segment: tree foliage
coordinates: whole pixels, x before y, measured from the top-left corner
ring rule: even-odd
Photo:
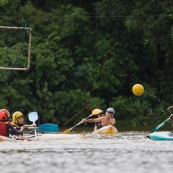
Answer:
[[[78,1],[53,1],[27,0],[23,1],[17,0],[0,0],[0,12],[1,18],[0,25],[15,26],[22,26],[25,20],[25,25],[32,28],[31,69],[25,72],[19,71],[0,71],[0,81],[1,97],[0,104],[2,108],[7,108],[12,112],[19,110],[26,114],[31,111],[37,111],[40,116],[40,122],[56,122],[62,125],[78,113],[82,113],[70,122],[72,125],[88,114],[96,107],[104,109],[110,106],[115,108],[117,113],[117,119],[122,120],[128,120],[132,126],[153,124],[153,122],[162,120],[167,116],[166,107],[173,102],[172,96],[173,94],[172,65],[173,61],[172,56],[173,30],[173,6],[171,1],[145,1],[93,0],[84,2]],[[131,91],[132,86],[137,83],[141,83],[147,92],[141,97],[134,97]],[[7,58],[4,51],[0,51],[0,63],[2,64]],[[3,47],[4,43],[2,39],[0,41],[0,47]],[[9,56],[13,57],[14,52],[10,51]],[[14,39],[8,36],[10,40]]]

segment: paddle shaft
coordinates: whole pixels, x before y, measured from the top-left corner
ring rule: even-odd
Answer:
[[[38,119],[38,113],[36,112],[30,112],[28,115],[29,120],[32,122],[33,122],[34,125],[35,123]],[[37,134],[36,127],[34,130],[36,139],[38,139]]]
[[[152,132],[152,133],[156,131],[168,122],[169,122],[170,118],[167,119],[160,124],[154,128],[153,128],[151,132]]]
[[[79,123],[69,129],[70,131],[77,126],[81,124],[82,124],[81,120]],[[93,114],[90,114],[92,115],[90,115],[85,119],[89,119]]]
[[[102,110],[101,110],[97,108],[93,110],[91,115],[89,115],[86,119],[90,118],[91,116],[96,115],[102,112]],[[83,123],[81,120],[79,123],[69,129],[65,130],[63,133],[67,134],[68,133],[74,128],[79,125]]]

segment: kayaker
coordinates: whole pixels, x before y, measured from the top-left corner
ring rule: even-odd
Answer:
[[[14,131],[10,131],[10,133],[13,137],[17,138],[16,137],[20,139],[20,140],[24,140],[26,139],[23,135],[22,137],[24,129],[28,127],[35,127],[36,125],[37,124],[27,125],[24,123],[24,119],[25,121],[23,113],[19,111],[17,111],[13,113],[12,118],[12,122],[10,124],[15,128],[18,130],[22,131],[23,132],[19,135],[15,132]]]
[[[1,136],[10,137],[9,131],[16,133],[16,134],[21,135],[23,131],[23,129],[18,130],[13,127],[10,123],[10,115],[9,111],[5,109],[1,109],[0,112],[0,134]]]
[[[115,110],[112,108],[108,108],[106,111],[105,116],[100,117],[93,119],[84,119],[83,118],[82,123],[89,122],[89,123],[96,122],[100,123],[99,128],[110,125],[114,125],[116,121],[115,120],[113,117],[115,113]]]
[[[173,114],[171,114],[169,118],[171,119],[169,120],[171,124],[172,122],[173,124]],[[173,110],[173,106],[170,106],[166,109],[169,110]]]

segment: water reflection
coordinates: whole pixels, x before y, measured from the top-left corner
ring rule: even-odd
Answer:
[[[147,132],[127,132],[112,136],[107,135],[104,136],[87,134],[87,138],[83,139],[61,140],[54,141],[14,142],[1,142],[0,145],[0,165],[2,173],[30,173],[34,171],[38,173],[47,172],[53,173],[56,172],[69,173],[73,172],[77,173],[86,172],[93,173],[97,172],[102,173],[110,173],[129,172],[144,173],[148,172],[153,173],[171,173],[173,166],[172,162],[173,154],[173,142],[169,141],[153,141],[145,137],[147,134]]]

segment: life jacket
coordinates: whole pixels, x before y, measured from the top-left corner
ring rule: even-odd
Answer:
[[[1,122],[0,120],[0,135],[3,136],[8,137],[8,135],[7,126],[9,122]]]

